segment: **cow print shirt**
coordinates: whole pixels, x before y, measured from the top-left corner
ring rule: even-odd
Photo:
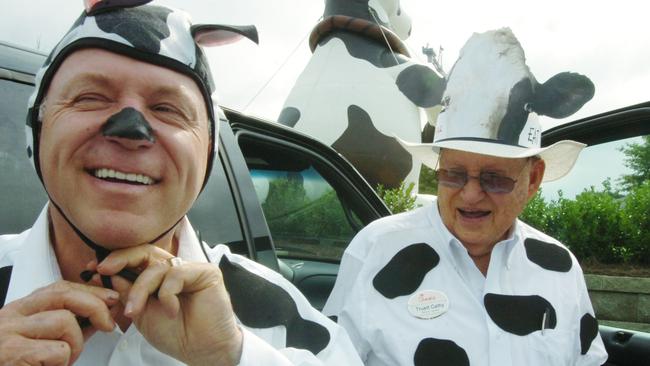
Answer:
[[[435,204],[409,212],[381,219],[367,226],[354,239],[344,254],[336,285],[323,313],[337,318],[339,324],[346,328],[367,366],[424,365],[471,366],[520,366],[602,365],[607,358],[581,270],[575,258],[562,244],[520,221],[516,222],[508,238],[496,244],[492,252],[487,277],[481,274],[460,242],[445,228]]]
[[[184,217],[180,231],[178,256],[188,261],[205,262],[207,255],[212,263],[219,266],[239,324],[243,332],[243,351],[239,366],[288,366],[292,365],[309,366],[361,366],[361,362],[344,330],[313,308],[302,294],[279,274],[257,263],[240,256],[231,254],[226,245],[218,245],[203,252],[188,220]],[[26,296],[38,288],[60,280],[61,276],[55,254],[49,242],[47,211],[46,206],[32,228],[19,235],[0,235],[0,306]],[[182,363],[160,352],[150,345],[134,326],[130,326],[124,333],[118,327],[110,333],[98,332],[85,342],[83,352],[74,365],[109,365],[113,366],[134,365],[175,366]]]

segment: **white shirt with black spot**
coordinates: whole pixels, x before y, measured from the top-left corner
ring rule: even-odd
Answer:
[[[445,227],[435,204],[377,220],[358,233],[344,253],[336,285],[323,311],[326,315],[338,317],[338,323],[347,329],[361,357],[367,366],[419,365],[415,361],[419,343],[426,339],[452,347],[455,352],[449,352],[449,348],[442,348],[434,352],[420,352],[420,358],[442,355],[439,359],[429,359],[421,365],[523,366],[601,365],[608,359],[602,340],[598,334],[581,341],[581,317],[593,319],[594,312],[588,295],[581,268],[573,255],[567,250],[570,268],[567,272],[546,269],[528,259],[524,243],[526,239],[536,240],[566,248],[554,239],[517,220],[507,239],[496,244],[492,252],[487,276],[482,275],[462,245]],[[416,243],[426,243],[440,256],[438,264],[426,273],[415,291],[391,299],[382,295],[372,283],[376,276],[398,252]],[[545,330],[538,329],[525,335],[514,334],[498,326],[488,314],[484,300],[486,294],[525,296],[537,299],[541,297],[551,303],[557,323],[552,327],[547,315],[539,315],[539,328],[545,320]],[[417,318],[407,309],[410,297],[427,290],[441,291],[448,297],[448,311],[432,319]],[[527,308],[503,312],[508,319],[516,319]],[[460,357],[443,358],[453,353]]]
[[[323,349],[315,354],[308,350],[287,346],[287,329],[282,325],[261,329],[246,327],[237,319],[243,333],[243,351],[239,366],[287,366],[291,365],[312,366],[330,365],[335,366],[351,365],[360,366],[361,363],[345,331],[313,308],[297,289],[279,274],[257,263],[237,255],[231,254],[227,246],[218,245],[212,249],[206,248],[211,263],[217,264],[225,257],[237,266],[278,286],[288,293],[294,301],[301,317],[325,328],[329,334],[329,341]],[[11,266],[12,270],[4,304],[28,295],[38,288],[48,285],[61,279],[61,275],[55,255],[49,241],[47,205],[31,229],[17,235],[0,235],[0,268]],[[160,352],[148,343],[135,326],[131,325],[124,333],[117,327],[111,333],[97,332],[85,343],[81,356],[74,364],[78,366],[104,365],[117,366],[133,365],[176,366],[182,363]],[[180,234],[178,256],[187,261],[206,262],[206,257],[201,248],[188,219],[184,217]],[[251,297],[259,306],[263,306],[268,299],[258,298],[251,292]]]

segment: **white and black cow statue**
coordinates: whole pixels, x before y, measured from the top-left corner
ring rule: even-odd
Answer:
[[[411,28],[410,18],[401,10],[399,0],[326,0],[323,19],[313,30],[309,41],[313,56],[293,87],[278,120],[282,124],[293,127],[330,145],[352,162],[371,185],[381,184],[387,187],[396,187],[404,180],[417,184],[421,165],[395,140],[394,135],[409,141],[421,141],[422,130],[428,119],[433,124],[444,88],[444,78],[429,67],[412,61],[402,40],[409,36]]]

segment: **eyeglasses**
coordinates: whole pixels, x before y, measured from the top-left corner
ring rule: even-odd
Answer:
[[[442,169],[437,170],[439,183],[447,187],[455,189],[460,189],[466,185],[470,178],[478,179],[481,187],[485,192],[503,194],[512,192],[517,181],[515,179],[492,172],[482,172],[477,176],[469,176],[466,171]]]

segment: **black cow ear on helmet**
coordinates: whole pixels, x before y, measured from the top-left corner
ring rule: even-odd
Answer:
[[[592,81],[587,77],[580,74],[569,72],[564,72],[555,75],[544,83],[536,85],[531,110],[540,115],[545,115],[554,118],[563,118],[571,115],[577,111],[594,96],[595,87]]]
[[[256,27],[252,25],[241,26],[206,24],[198,24],[191,27],[191,32],[194,39],[199,45],[207,47],[226,45],[237,41],[244,37],[249,39],[259,45],[258,33]]]

